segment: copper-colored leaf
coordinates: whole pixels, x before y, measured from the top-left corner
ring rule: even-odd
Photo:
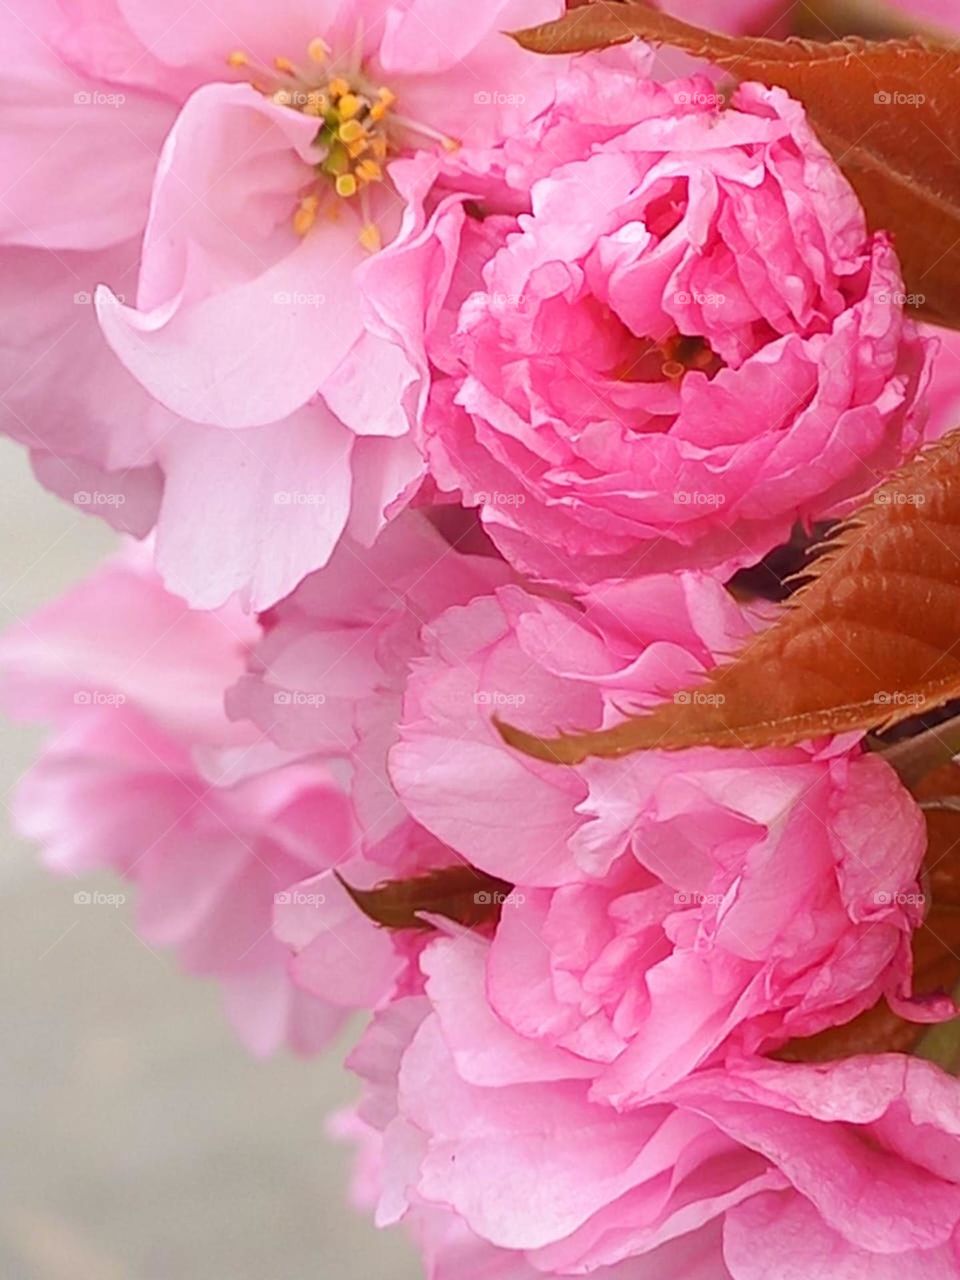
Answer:
[[[927,811],[928,848],[925,863],[924,889],[932,902],[927,918],[913,936],[913,983],[916,994],[956,992],[960,979],[960,811]],[[894,1013],[883,998],[875,1006],[843,1025],[828,1029],[810,1037],[793,1040],[773,1055],[785,1061],[824,1062],[861,1053],[914,1052],[931,1032],[929,1026],[908,1021]],[[960,796],[960,769],[951,765],[930,776],[918,790],[924,798],[947,795]],[[956,1032],[953,1022],[942,1031]]]
[[[652,44],[668,44],[715,63],[740,80],[754,80],[784,88],[805,105],[809,120],[860,196],[872,228],[888,230],[894,235],[909,294],[928,320],[960,329],[960,48],[921,39],[872,42],[853,37],[831,42],[759,39],[711,33],[640,3],[598,2],[570,10],[557,21],[514,33],[524,47],[543,53],[568,53],[605,47],[638,37]]]
[[[378,925],[394,929],[428,929],[434,926],[422,918],[422,913],[438,915],[469,927],[498,919],[504,902],[512,890],[510,884],[480,871],[467,864],[461,864],[408,879],[382,883],[371,889],[360,889],[348,884],[339,876],[340,882],[361,911]]]
[[[839,529],[811,570],[811,580],[790,599],[773,625],[753,638],[738,657],[715,670],[704,685],[610,729],[545,739],[500,723],[506,742],[547,762],[575,764],[590,756],[622,756],[641,749],[679,749],[697,746],[752,747],[793,744],[827,734],[890,726],[960,694],[960,432],[955,432],[919,456],[878,489],[862,509]]]

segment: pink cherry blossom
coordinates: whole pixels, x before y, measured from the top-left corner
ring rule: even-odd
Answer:
[[[423,953],[424,992],[399,999],[380,1012],[349,1061],[368,1084],[352,1129],[365,1143],[364,1191],[382,1224],[403,1220],[423,1241],[437,1276],[455,1275],[456,1257],[471,1256],[497,1276],[593,1274],[624,1280],[667,1275],[690,1280],[756,1280],[773,1275],[853,1280],[869,1275],[952,1278],[960,1265],[960,1165],[957,1158],[959,1085],[931,1064],[891,1054],[816,1066],[791,1065],[752,1058],[693,1073],[654,1099],[617,1111],[592,1097],[579,1057],[528,1038],[500,1020],[484,992],[485,943],[466,934],[434,940]]]
[[[219,980],[230,1018],[251,1051],[266,1054],[285,1042],[300,1052],[315,1052],[341,1024],[345,1000],[321,1003],[288,978],[288,951],[270,932],[275,901],[286,902],[295,882],[350,856],[353,830],[349,805],[330,774],[317,762],[300,761],[261,741],[251,727],[232,724],[223,713],[223,691],[238,675],[259,629],[235,609],[196,614],[166,592],[141,557],[115,559],[79,587],[8,632],[0,642],[4,705],[22,718],[42,718],[56,729],[39,762],[20,784],[14,800],[14,817],[21,832],[40,843],[48,867],[82,885],[81,875],[107,867],[137,887],[137,927],[148,946],[175,949],[185,970]]]
[[[237,592],[255,609],[274,603],[328,557],[344,532],[368,542],[418,485],[424,464],[406,429],[417,414],[415,376],[397,347],[368,330],[354,273],[374,247],[397,233],[405,207],[383,164],[416,149],[487,143],[548,105],[558,65],[525,53],[501,32],[558,15],[562,0],[503,0],[480,6],[437,0],[326,0],[308,7],[288,2],[96,0],[80,5],[52,0],[17,0],[0,14],[0,35],[16,72],[5,84],[10,99],[0,130],[5,182],[0,228],[8,301],[19,320],[0,342],[3,428],[29,447],[42,482],[76,504],[139,536],[157,524],[157,561],[167,586],[199,606],[213,608]],[[320,126],[353,139],[329,144]],[[332,125],[315,115],[326,103]]]
[[[514,585],[440,616],[424,634],[425,655],[413,663],[389,773],[411,816],[472,865],[517,885],[522,897],[503,917],[490,953],[487,987],[492,1006],[510,1026],[597,1064],[593,1094],[619,1106],[651,1096],[718,1053],[759,1052],[851,1017],[884,994],[900,1011],[921,1021],[950,1015],[952,1002],[909,1003],[909,937],[924,908],[915,880],[924,847],[923,825],[914,803],[887,765],[849,740],[782,750],[657,752],[563,769],[530,760],[505,747],[491,721],[491,710],[534,732],[550,732],[558,723],[598,728],[691,682],[743,636],[744,619],[725,591],[709,579],[683,576],[599,587],[572,605],[533,597]]]
[[[806,124],[802,108],[779,91],[744,85],[726,110],[708,81],[638,82],[633,72],[590,61],[567,76],[557,102],[530,130],[493,153],[454,156],[425,204],[437,239],[464,225],[455,189],[464,187],[483,219],[467,218],[450,284],[444,278],[445,260],[423,256],[417,237],[401,238],[364,270],[373,297],[392,271],[427,274],[431,293],[447,290],[447,304],[424,338],[411,322],[400,337],[432,378],[424,446],[437,484],[480,509],[485,526],[503,553],[522,571],[565,584],[681,567],[725,571],[754,561],[787,536],[794,522],[835,514],[874,483],[920,439],[928,346],[904,314],[902,280],[894,252],[884,236],[869,237],[856,196]]]
[[[891,9],[903,12],[903,16],[913,20],[918,27],[927,26],[947,31],[956,31],[960,18],[956,5],[950,0],[887,0]]]
[[[784,7],[782,0],[739,0],[735,3],[725,3],[721,0],[667,0],[660,7],[689,23],[709,29],[730,31],[734,33],[743,32],[760,35],[768,34]]]
[[[599,585],[576,600],[546,599],[509,582],[499,559],[456,552],[419,513],[408,513],[366,554],[345,543],[331,562],[271,613],[265,637],[228,701],[231,714],[251,719],[284,750],[320,755],[348,773],[361,840],[345,878],[364,887],[462,860],[517,887],[519,899],[505,912],[490,949],[489,998],[506,1025],[579,1059],[597,1097],[617,1107],[650,1098],[706,1062],[762,1051],[852,1017],[884,996],[903,1014],[923,1022],[950,1015],[952,1001],[911,1002],[909,938],[924,909],[916,878],[924,846],[922,817],[891,769],[850,739],[781,750],[660,752],[561,770],[507,749],[492,723],[494,713],[540,733],[563,723],[596,728],[689,685],[756,625],[710,576],[681,575]],[[330,912],[350,914],[345,896],[330,888],[321,911],[282,911],[278,927],[296,954],[303,982],[318,995],[338,979],[331,959]],[[359,918],[355,929],[372,937],[390,970],[389,947]]]
[[[264,637],[248,661],[248,671],[228,694],[227,706],[232,717],[252,722],[286,751],[325,757],[348,779],[363,851],[396,871],[413,846],[420,867],[434,845],[433,865],[446,865],[450,853],[411,819],[387,777],[386,752],[395,740],[411,657],[422,652],[420,636],[444,610],[486,594],[512,577],[500,557],[458,551],[421,512],[407,512],[391,524],[370,550],[345,539],[325,568],[309,576],[293,594],[266,615]]]

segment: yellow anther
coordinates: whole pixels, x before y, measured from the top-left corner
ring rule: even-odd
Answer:
[[[343,77],[336,77],[331,79],[328,85],[328,89],[331,96],[335,101],[344,95],[350,93],[350,85]]]
[[[376,102],[371,107],[369,113],[370,118],[377,123],[382,120],[387,116],[388,108],[383,102]]]
[[[355,119],[347,119],[338,127],[338,136],[342,142],[349,144],[353,143],[360,139],[365,137],[365,131],[361,122]],[[340,101],[342,109],[342,103],[345,99]]]
[[[388,87],[380,87],[377,92],[377,96],[379,101],[385,108],[389,108],[396,100],[396,96]]]
[[[233,50],[227,57],[226,61],[229,66],[233,68],[242,68],[249,65],[250,60],[247,54],[240,50]]]
[[[359,240],[363,248],[372,253],[378,251],[382,245],[382,239],[378,228],[373,223],[368,223],[362,229],[359,236]]]
[[[340,96],[338,103],[338,110],[342,120],[349,121],[358,114],[361,109],[362,103],[360,98],[355,94],[351,92],[347,92]]]
[[[380,134],[375,134],[370,140],[369,149],[374,157],[379,160],[385,160],[387,155],[388,146],[386,138]]]
[[[444,150],[451,153],[460,150],[461,144],[459,140],[449,137],[444,137],[441,141],[441,145]]]
[[[365,136],[351,143],[346,145],[348,157],[352,160],[356,160],[366,152],[369,148],[369,144],[368,140]]]
[[[330,52],[330,48],[324,40],[320,37],[314,37],[309,43],[307,47],[308,55],[313,62],[320,64],[324,63],[328,59]]]
[[[288,59],[282,56],[278,56],[274,58],[274,67],[281,72],[292,76],[297,74],[294,64]]]
[[[306,235],[315,222],[319,205],[319,197],[315,195],[310,195],[301,199],[300,203],[293,217],[293,226],[295,233],[301,236]]]
[[[357,164],[355,172],[360,181],[366,183],[380,181],[383,177],[381,166],[373,160],[369,159],[363,159]]]
[[[353,173],[346,173],[338,176],[335,183],[337,194],[344,198],[352,197],[357,192],[357,180]]]

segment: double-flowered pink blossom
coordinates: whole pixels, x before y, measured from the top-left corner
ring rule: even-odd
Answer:
[[[842,1259],[851,1277],[877,1254],[877,1266],[950,1267],[960,1200],[953,1172],[906,1149],[926,1132],[948,1150],[955,1085],[944,1081],[935,1101],[922,1102],[934,1069],[890,1057],[809,1069],[763,1059],[787,1041],[849,1019],[884,996],[903,1015],[925,1021],[951,1014],[949,999],[910,1000],[909,939],[925,901],[917,880],[924,844],[921,814],[889,767],[848,738],[785,750],[650,754],[563,770],[518,756],[503,744],[490,720],[493,712],[540,732],[560,721],[596,726],[689,684],[756,625],[710,577],[687,574],[596,586],[575,600],[531,593],[490,556],[464,555],[412,512],[398,522],[380,555],[348,547],[270,614],[267,632],[230,700],[287,749],[353,759],[353,795],[369,853],[338,869],[362,886],[464,861],[513,884],[496,924],[470,931],[431,916],[435,930],[387,932],[359,917],[329,872],[303,883],[298,900],[277,907],[277,933],[292,947],[294,979],[319,998],[365,981],[349,952],[367,955],[380,993],[375,1020],[350,1060],[371,1086],[358,1123],[379,1133],[366,1182],[382,1224],[403,1220],[420,1239],[436,1280],[469,1274],[510,1277],[591,1273],[760,1280],[782,1228],[802,1223],[796,1265],[821,1255]],[[903,1188],[902,1211],[876,1235],[888,1191],[877,1186],[857,1205],[861,1187],[882,1177]],[[755,1258],[742,1242],[754,1221],[770,1234]]]
[[[727,570],[756,560],[788,535],[794,522],[838,513],[917,445],[929,347],[904,314],[904,290],[894,249],[884,235],[868,236],[861,207],[844,177],[811,131],[801,107],[780,91],[744,84],[725,107],[715,85],[698,78],[660,84],[636,79],[636,69],[589,62],[572,69],[554,106],[528,130],[493,152],[452,157],[426,202],[435,235],[457,258],[426,254],[417,235],[403,236],[366,268],[373,296],[400,273],[427,275],[431,297],[445,290],[445,303],[425,336],[408,324],[405,345],[429,360],[432,387],[423,443],[437,484],[476,507],[501,551],[522,571],[567,584],[682,567]]]
[[[801,1274],[809,1258],[841,1258],[851,1278],[870,1263],[948,1277],[960,1200],[953,1158],[957,1087],[930,1067],[891,1056],[809,1068],[769,1060],[785,1042],[847,1020],[880,999],[920,1022],[952,1014],[948,998],[912,999],[909,939],[922,914],[923,818],[892,770],[850,737],[779,750],[660,752],[562,770],[515,754],[496,734],[492,713],[544,733],[559,720],[595,727],[686,688],[763,619],[744,612],[711,576],[691,573],[596,585],[574,597],[524,585],[471,522],[444,511],[405,513],[372,549],[345,540],[330,563],[254,624],[237,611],[189,612],[134,558],[125,557],[8,636],[2,652],[7,701],[22,715],[50,719],[58,732],[17,798],[19,822],[63,872],[108,865],[137,885],[144,939],[177,949],[186,966],[221,979],[240,1031],[261,1052],[286,1039],[303,1051],[318,1047],[352,1007],[375,1013],[351,1060],[369,1092],[347,1130],[364,1135],[366,1187],[381,1223],[404,1221],[419,1238],[435,1279],[580,1274],[759,1280],[786,1231]],[[474,929],[431,913],[421,928],[381,929],[363,914],[348,891],[466,863],[513,886]]]
[[[361,1138],[366,1169],[362,1192],[383,1224],[403,1219],[422,1241],[432,1280],[454,1280],[466,1274],[500,1280],[594,1274],[604,1280],[858,1280],[954,1279],[960,1268],[960,1086],[932,1064],[891,1053],[820,1065],[790,1064],[752,1059],[693,1074],[648,1103],[619,1113],[592,1101],[574,1060],[519,1036],[496,1019],[483,990],[483,948],[471,937],[434,940],[423,956],[427,992],[398,1001],[375,1019],[350,1061],[368,1083],[352,1132]]]
[[[767,606],[740,604],[724,582],[805,526],[842,515],[919,444],[950,426],[957,382],[950,338],[931,380],[936,343],[911,321],[897,256],[788,94],[752,83],[727,91],[706,74],[677,79],[640,43],[574,58],[534,56],[505,33],[561,16],[565,0],[29,0],[0,7],[10,73],[0,91],[0,265],[15,319],[0,336],[0,426],[26,446],[46,486],[143,540],[0,639],[0,700],[17,717],[47,722],[52,736],[14,798],[15,822],[65,878],[108,869],[135,888],[139,935],[223,986],[229,1016],[252,1051],[318,1051],[357,1009],[371,1016],[349,1060],[364,1093],[337,1125],[359,1147],[357,1198],[417,1238],[431,1280],[512,1280],[591,1275],[602,1280],[955,1280],[960,1274],[960,1086],[930,1063],[891,1052],[810,1065],[798,1043],[883,1006],[916,1025],[956,1016],[949,994],[915,992],[911,941],[929,909],[924,815],[892,766],[853,733],[785,747],[647,751],[559,768],[508,747],[497,720],[539,735],[606,728],[666,700],[718,699],[704,678],[773,618]],[[675,0],[662,6],[695,24],[761,35],[790,21],[782,0]],[[931,21],[944,16],[936,0],[902,0]]]
[[[369,542],[417,485],[424,467],[407,427],[420,413],[407,360],[367,326],[355,269],[401,225],[405,200],[390,179],[389,166],[397,156],[491,142],[549,104],[558,67],[521,50],[502,31],[558,16],[562,0],[504,0],[472,7],[427,0],[258,4],[234,0],[108,0],[88,6],[49,0],[16,0],[0,12],[0,36],[11,64],[0,143],[4,180],[0,236],[7,304],[16,318],[0,339],[3,428],[31,449],[38,474],[53,490],[139,536],[158,524],[157,559],[167,585],[203,608],[221,605],[233,592],[262,609],[327,560],[344,530]]]

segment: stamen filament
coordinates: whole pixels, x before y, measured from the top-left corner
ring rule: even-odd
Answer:
[[[395,114],[393,118],[396,124],[411,131],[415,132],[440,144],[444,150],[451,152],[458,150],[461,145],[459,141],[411,118],[403,115]]]

